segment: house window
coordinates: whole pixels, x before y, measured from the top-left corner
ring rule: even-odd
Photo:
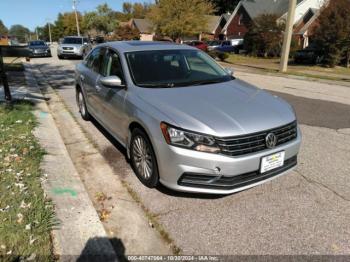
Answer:
[[[242,25],[243,23],[243,15],[242,13],[239,17],[238,21],[238,25]]]

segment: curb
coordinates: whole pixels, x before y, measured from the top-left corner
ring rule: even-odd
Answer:
[[[35,135],[39,140],[41,145],[46,151],[42,165],[43,172],[47,174],[47,178],[43,183],[43,187],[46,194],[54,202],[56,216],[59,221],[59,227],[52,230],[54,255],[58,257],[60,261],[85,261],[91,258],[102,261],[117,261],[117,256],[110,242],[102,224],[70,157],[43,95],[40,93],[38,83],[33,75],[31,66],[26,64],[25,67],[25,77],[31,94],[38,98],[36,108],[35,115],[38,119],[39,125],[35,131]]]
[[[227,62],[221,62],[219,63],[225,67],[230,67],[234,69],[236,71],[249,73],[253,74],[266,75],[278,77],[283,77],[292,79],[310,81],[314,82],[318,82],[328,84],[333,84],[335,83],[340,86],[346,87],[350,87],[350,81],[334,80],[315,77],[309,76],[303,76],[295,74],[282,73],[275,71],[277,72],[274,72],[270,71],[275,69],[268,70],[270,69],[268,69],[250,65],[229,63]]]

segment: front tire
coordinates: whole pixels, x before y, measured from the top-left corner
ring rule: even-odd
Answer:
[[[76,95],[77,102],[79,110],[79,111],[83,120],[88,121],[92,118],[88,112],[86,105],[85,99],[83,94],[81,90],[79,89],[78,88]]]
[[[148,137],[144,131],[138,128],[135,128],[132,133],[132,136],[130,144],[130,151],[131,163],[134,171],[136,175],[143,184],[148,187],[152,188],[156,187],[159,183],[159,176],[157,163],[154,151],[151,143]]]

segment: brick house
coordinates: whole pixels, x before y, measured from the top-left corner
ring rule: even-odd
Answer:
[[[276,15],[281,18],[277,20],[286,20],[288,10],[289,0],[241,0],[231,15],[227,23],[222,30],[222,35],[223,33],[225,39],[243,38],[247,31],[249,27],[255,18],[263,14],[272,14]],[[314,15],[305,15],[312,10],[319,10],[327,0],[297,0],[297,4],[294,21],[294,25],[300,24],[300,22],[302,19],[305,26],[309,23],[307,19],[311,19]]]

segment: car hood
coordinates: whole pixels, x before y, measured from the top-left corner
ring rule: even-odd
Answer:
[[[158,88],[140,88],[139,97],[145,101],[155,107],[172,121],[172,124],[185,129],[217,136],[233,136],[262,131],[281,126],[289,123],[295,120],[295,115],[291,106],[283,100],[251,85],[240,80],[235,80],[217,84],[187,87],[156,89]]]
[[[44,45],[40,46],[28,46],[29,49],[49,49],[49,46],[45,46]]]

